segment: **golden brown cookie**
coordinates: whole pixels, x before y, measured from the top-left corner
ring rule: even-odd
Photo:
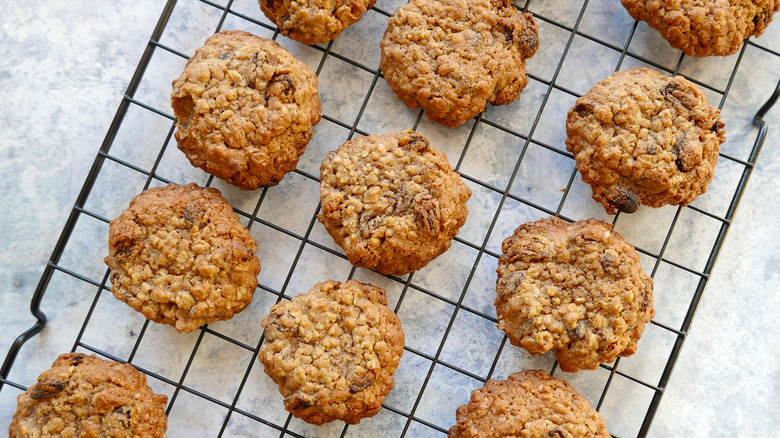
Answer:
[[[761,35],[772,20],[773,14],[780,10],[780,0],[622,0],[623,5],[634,19],[647,22],[649,26],[659,31],[664,38],[673,46],[692,56],[724,56],[732,54],[739,50],[745,38]]]
[[[488,103],[503,105],[518,99],[527,82],[526,59],[532,57],[538,49],[538,30],[531,14],[519,12],[510,0],[412,0],[392,14],[381,45],[382,51],[381,68],[390,85],[404,103],[411,108],[423,108],[430,119],[449,127],[457,127],[483,111]]]
[[[172,184],[144,191],[131,201],[129,208],[111,222],[109,233],[109,255],[104,259],[112,272],[110,277],[114,296],[142,313],[152,321],[173,325],[179,331],[192,332],[204,324],[230,319],[233,315],[244,310],[252,301],[260,268],[257,252],[258,245],[219,190],[212,188],[202,188],[193,183],[185,186]]]
[[[687,205],[704,192],[713,178],[721,144],[726,141],[725,128],[720,118],[720,111],[708,105],[706,97],[695,85],[680,76],[669,77],[649,68],[638,68],[616,73],[600,82],[577,101],[575,105],[568,113],[566,147],[574,156],[583,181],[592,186],[594,199],[603,204],[608,213],[615,214],[618,210],[628,213],[636,212],[640,204],[655,207],[667,205]]]
[[[499,438],[503,437],[556,438],[609,438],[605,420],[568,382],[556,378],[539,369],[514,373],[505,381],[488,380],[484,387],[473,391],[469,403],[458,408],[457,413],[457,424],[449,430],[449,438]]]
[[[259,359],[264,365],[266,373],[278,384],[280,391],[285,398],[285,408],[296,416],[310,423],[320,425],[337,419],[356,425],[363,418],[374,416],[380,411],[382,403],[393,387],[394,375],[403,354],[405,339],[399,318],[388,308],[385,290],[353,279],[343,283],[331,280],[316,285],[309,292],[274,305],[270,314],[262,322],[265,332],[265,341],[259,353]]]
[[[384,274],[402,275],[423,267],[450,247],[451,241],[465,222],[468,213],[467,204],[472,192],[450,165],[445,154],[434,149],[422,134],[409,130],[396,133],[359,137],[343,144],[339,149],[328,154],[321,166],[321,194],[322,212],[318,217],[335,241],[344,249],[349,260],[356,266],[372,269]]]
[[[146,376],[130,365],[102,359],[96,356],[79,353],[59,355],[50,369],[42,373],[35,384],[18,397],[18,408],[11,423],[9,433],[11,438],[91,437],[96,438],[165,438],[167,425],[166,407],[167,396],[155,394],[147,384]]]
[[[266,0],[259,0],[260,6],[265,15],[279,27],[281,34],[305,44],[325,43],[337,38],[344,29],[360,20],[361,16],[375,5],[376,0]]]
[[[321,107],[318,95],[318,79],[311,70],[276,42],[241,31],[223,31],[210,37],[188,62],[181,76],[173,82],[172,105],[177,118],[177,130],[175,134],[179,147],[193,165],[245,190],[278,184],[286,174],[296,168],[298,160],[313,135],[313,127],[322,119]]]
[[[592,218],[570,224],[554,216],[522,225],[502,243],[503,253],[499,259],[496,306],[500,329],[505,331],[511,343],[524,348],[534,356],[553,350],[563,371],[572,372],[582,369],[596,369],[600,363],[612,362],[619,356],[629,356],[635,353],[645,325],[656,315],[653,305],[653,281],[641,268],[639,253],[609,224]]]

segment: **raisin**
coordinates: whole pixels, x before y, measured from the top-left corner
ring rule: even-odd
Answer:
[[[586,117],[591,114],[592,114],[595,108],[591,103],[583,102],[578,102],[574,108],[574,112],[581,117]]]
[[[71,365],[72,366],[76,366],[80,365],[84,358],[84,355],[82,355],[78,354],[80,355],[76,355],[72,358]]]
[[[301,408],[307,408],[312,406],[312,403],[300,397],[292,397],[285,400],[285,408],[289,411],[294,411]]]
[[[538,36],[534,29],[529,26],[525,28],[523,32],[520,35],[520,40],[521,46],[525,49],[526,53],[530,54],[534,54],[537,50],[539,45]]]
[[[678,81],[672,79],[664,88],[662,92],[665,99],[673,102],[675,101],[681,104],[685,108],[689,110],[693,109],[693,103],[690,94],[689,87],[685,86]]]
[[[619,186],[613,190],[613,192],[608,195],[608,200],[619,210],[625,213],[632,213],[636,212],[640,204],[640,197],[633,189],[623,186]]]
[[[350,393],[354,394],[363,390],[371,386],[375,381],[375,376],[373,371],[369,370],[368,372],[357,378],[350,385]]]
[[[294,95],[296,89],[295,80],[288,74],[277,74],[270,81],[267,88],[268,98],[276,96],[285,103],[289,103],[293,101]]]
[[[413,134],[407,135],[399,140],[399,146],[404,147],[413,151],[420,152],[426,150],[429,146],[429,142],[426,138],[419,134],[415,133]]]
[[[43,381],[36,384],[31,388],[30,397],[37,400],[46,399],[56,396],[58,394],[65,388],[66,384],[65,382],[56,380],[51,382]]]
[[[117,252],[121,255],[127,256],[133,253],[137,248],[137,243],[133,238],[129,238],[118,241],[115,246]]]
[[[570,331],[570,337],[572,341],[576,341],[581,339],[584,338],[584,335],[580,328],[579,324],[574,330]]]
[[[204,220],[205,215],[204,211],[200,209],[187,207],[185,209],[184,216],[186,221],[190,222],[193,226],[197,226],[201,229],[207,225],[208,220]]]
[[[374,380],[372,378],[372,380],[362,385],[354,385],[354,384],[350,386],[350,393],[354,394],[363,390],[367,388],[373,384]]]
[[[618,267],[618,263],[615,257],[610,254],[606,253],[601,257],[601,262],[602,266],[605,271],[615,271]]]
[[[551,438],[569,438],[573,437],[573,435],[564,429],[560,427],[555,428],[549,432],[548,437]]]
[[[440,226],[440,210],[438,201],[427,192],[416,195],[413,201],[413,207],[415,214],[425,230],[429,233],[433,234],[438,233]]]
[[[131,420],[131,411],[126,408],[125,406],[121,406],[112,412],[112,414],[121,425],[126,429],[130,429],[131,425],[130,418]]]
[[[673,152],[677,157],[675,161],[678,168],[681,172],[687,172],[692,170],[693,166],[691,152],[689,146],[686,141],[687,135],[683,132],[673,148]]]
[[[503,35],[506,42],[510,45],[514,43],[514,37],[515,39],[514,31],[514,27],[510,24],[500,23],[501,27],[503,27]]]

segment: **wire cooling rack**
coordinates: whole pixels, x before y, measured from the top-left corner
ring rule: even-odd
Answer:
[[[169,436],[443,437],[455,420],[455,409],[489,378],[501,379],[521,369],[541,368],[570,381],[604,416],[614,436],[646,436],[766,134],[763,117],[780,94],[776,67],[780,52],[749,40],[737,56],[697,60],[672,49],[643,23],[634,22],[616,2],[604,0],[518,1],[517,8],[533,13],[540,28],[541,49],[528,63],[530,82],[519,102],[489,109],[458,129],[443,128],[428,121],[419,110],[406,109],[388,86],[379,67],[379,45],[389,16],[403,0],[383,0],[332,43],[306,47],[284,37],[263,17],[255,0],[169,0],[162,14],[54,250],[30,305],[37,323],[17,339],[0,371],[0,388],[6,397],[15,396],[68,347],[55,344],[46,333],[36,336],[47,322],[41,308],[50,309],[52,330],[73,340],[72,349],[131,363],[147,374],[154,391],[168,395]],[[637,354],[591,371],[562,373],[551,355],[532,357],[512,346],[495,326],[495,270],[502,240],[523,222],[551,215],[576,220],[592,217],[608,220],[640,251],[644,268],[654,276],[657,316],[646,329]],[[318,73],[324,117],[298,167],[279,186],[248,193],[239,191],[191,166],[176,148],[169,87],[196,48],[214,31],[237,28],[277,40]],[[572,155],[564,149],[566,112],[591,86],[614,71],[645,65],[670,74],[682,74],[698,85],[723,112],[728,134],[710,191],[688,207],[643,208],[633,215],[608,216],[590,197],[590,188],[581,183]],[[112,297],[104,263],[108,225],[140,190],[172,182],[219,186],[258,241],[263,269],[253,305],[230,321],[214,323],[188,335],[149,321]],[[424,133],[437,148],[444,150],[473,191],[468,221],[449,251],[422,270],[402,277],[385,276],[352,266],[315,218],[319,210],[319,164],[327,153],[354,136],[394,131],[411,127]],[[274,303],[306,291],[316,282],[354,278],[382,286],[403,323],[407,344],[394,387],[379,415],[352,427],[338,421],[316,428],[293,417],[284,410],[282,398],[255,358],[263,340],[260,322]],[[740,73],[747,68],[753,73],[748,80]]]

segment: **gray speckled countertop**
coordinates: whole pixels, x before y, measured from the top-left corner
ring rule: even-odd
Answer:
[[[0,358],[4,358],[11,341],[34,321],[27,311],[31,296],[165,2],[161,0],[137,0],[133,2],[100,2],[77,0],[68,2],[11,0],[0,3],[0,207]],[[774,436],[780,428],[778,405],[780,401],[780,332],[775,328],[780,302],[776,284],[780,284],[780,220],[780,203],[776,202],[776,184],[780,166],[780,109],[776,108],[768,116],[769,134],[649,434],[655,437]],[[71,351],[74,335],[70,327],[84,319],[80,310],[84,296],[61,287],[44,309],[53,321],[31,348],[64,352]],[[743,91],[734,97],[735,105],[758,102],[770,94],[767,82],[773,86],[780,74],[780,64],[751,58],[742,63],[746,71],[738,80],[753,85],[753,93]],[[14,410],[17,391],[4,389],[0,394],[0,430],[6,430]],[[54,360],[50,357],[16,364],[15,373],[25,386],[42,370],[37,365]],[[96,188],[93,204],[97,210],[111,214],[113,206],[102,211],[98,205],[110,196],[130,196],[119,186]],[[780,50],[780,24],[774,23],[760,43]],[[174,343],[172,350],[187,349],[191,339],[154,331],[146,337],[160,336]],[[322,102],[326,111],[339,111],[338,96],[326,93]],[[206,343],[201,349],[216,357],[230,358],[232,353]],[[727,128],[730,135],[750,134],[749,124],[736,122]],[[622,14],[608,1],[592,1],[592,8],[603,8],[605,13]],[[276,280],[271,272],[275,262],[270,260],[261,277],[273,285]],[[355,50],[351,55],[375,62],[376,52]],[[368,113],[364,130],[376,129],[379,122]],[[306,197],[308,192],[299,194],[282,185],[278,193]],[[235,333],[231,335],[254,343],[256,334]],[[514,116],[506,110],[493,110],[496,119]],[[326,275],[328,269],[343,270],[340,266],[327,266],[313,274]],[[437,279],[421,274],[418,281],[436,284]],[[317,156],[301,165],[316,170]],[[447,131],[426,125],[433,137]],[[204,375],[220,371],[204,362]],[[171,73],[151,71],[167,82]],[[104,314],[127,312],[119,305]],[[135,325],[116,327],[132,334]],[[560,133],[552,130],[549,141],[556,142]],[[168,361],[178,365],[182,359],[172,355]],[[307,60],[305,47],[295,54]],[[119,139],[130,145],[143,139]],[[604,38],[611,38],[612,28],[604,29]],[[121,339],[110,347],[122,351]],[[587,91],[587,87],[573,86],[575,92]],[[555,14],[555,5],[546,8],[546,13]],[[390,98],[381,104],[396,108]],[[479,177],[479,169],[464,168]],[[32,351],[21,356],[24,360],[35,355]],[[411,339],[425,349],[424,340]],[[338,78],[338,70],[324,72]],[[562,79],[573,71],[562,70]],[[473,229],[465,227],[466,239]],[[295,287],[306,288],[307,280]],[[410,124],[402,117],[397,123]],[[643,36],[653,40],[651,31]],[[584,76],[601,74],[587,71]],[[172,430],[168,436],[181,436]]]

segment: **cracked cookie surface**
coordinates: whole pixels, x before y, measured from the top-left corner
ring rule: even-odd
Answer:
[[[310,423],[320,425],[337,419],[356,425],[361,419],[375,415],[380,411],[382,402],[393,387],[394,375],[403,354],[405,339],[399,318],[387,306],[387,298],[384,289],[354,280],[339,282],[331,280],[316,285],[311,291],[274,305],[270,313],[262,322],[266,338],[258,356],[267,374],[274,380],[285,399],[285,408],[296,416]]]
[[[639,68],[618,72],[603,80],[578,100],[568,113],[566,147],[574,156],[583,181],[591,185],[594,199],[603,204],[608,213],[615,214],[618,210],[627,213],[634,213],[640,205],[659,207],[666,205],[688,205],[704,192],[713,178],[721,145],[726,139],[725,127],[720,117],[720,111],[708,105],[706,97],[695,85],[680,76],[668,77],[652,69]]]
[[[780,0],[622,0],[623,5],[634,19],[647,22],[649,26],[659,31],[672,47],[677,48],[692,56],[725,56],[737,52],[743,44],[743,40],[752,36],[759,36],[766,30],[774,15],[780,8]]]
[[[382,52],[381,67],[389,84],[405,104],[411,108],[423,108],[430,119],[449,127],[459,126],[483,111],[487,104],[504,105],[517,100],[527,83],[526,59],[532,57],[539,47],[538,30],[531,14],[518,12],[510,0],[413,0],[398,9],[391,17],[381,45]]]
[[[503,252],[499,260],[496,305],[500,329],[505,331],[512,344],[524,348],[534,356],[554,350],[562,371],[572,372],[582,369],[596,369],[600,363],[613,362],[617,357],[634,355],[645,326],[655,315],[653,304],[653,280],[642,270],[638,252],[605,222],[593,219],[569,223],[554,216],[521,225],[502,243]]]
[[[531,370],[511,374],[506,381],[488,380],[483,387],[472,392],[470,402],[457,409],[457,424],[449,430],[449,438],[519,437],[584,438],[609,438],[605,420],[568,382],[556,378],[540,370]]]
[[[472,192],[450,165],[445,154],[434,149],[423,135],[410,130],[378,136],[358,137],[343,144],[339,149],[328,154],[321,166],[321,195],[322,213],[317,217],[354,265],[375,270],[383,274],[402,275],[423,267],[451,247],[451,241],[465,222],[468,213],[467,204]]]
[[[247,228],[242,224],[229,203],[216,188],[200,188],[195,183],[183,186],[173,184],[144,191],[131,201],[129,208],[112,221],[109,230],[109,255],[104,259],[112,272],[110,277],[114,296],[145,315],[149,320],[172,325],[181,332],[192,332],[204,324],[230,319],[233,315],[244,310],[252,301],[260,268],[259,260],[256,254],[258,246]]]
[[[172,105],[177,118],[177,130],[175,134],[179,147],[193,165],[244,190],[250,190],[278,184],[287,173],[295,169],[299,159],[313,135],[313,128],[321,119],[322,114],[318,91],[318,78],[311,70],[276,42],[241,31],[223,31],[210,37],[188,62],[181,76],[173,82]]]
[[[376,0],[307,0],[303,1],[295,0],[259,0],[260,6],[265,15],[279,27],[281,34],[305,44],[326,43],[337,38],[344,29],[360,20],[363,14],[374,6]]]
[[[167,396],[155,394],[147,384],[146,376],[130,365],[102,359],[96,356],[79,353],[59,355],[50,369],[40,375],[37,382],[18,397],[18,408],[9,429],[10,438],[34,437],[39,438],[70,437],[119,438],[165,438],[167,426],[166,410]]]

